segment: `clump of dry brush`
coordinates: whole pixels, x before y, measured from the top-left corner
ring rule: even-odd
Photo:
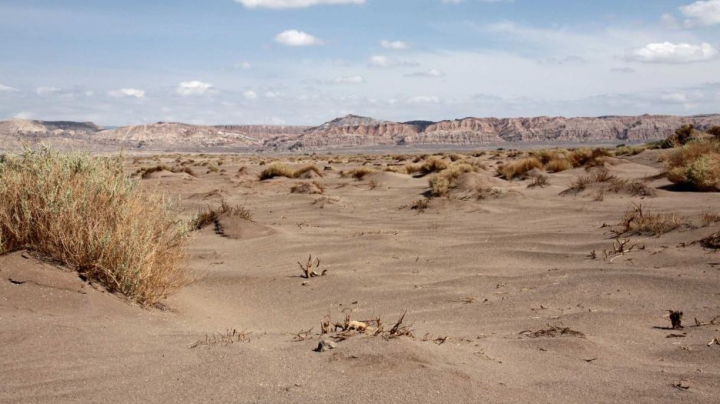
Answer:
[[[8,155],[0,159],[0,254],[22,249],[29,249],[77,270],[83,277],[103,285],[111,292],[117,292],[142,305],[153,305],[193,280],[184,266],[185,255],[184,249],[189,227],[178,218],[176,210],[169,200],[160,195],[146,193],[140,190],[137,182],[128,178],[123,171],[123,156],[97,157],[77,153],[63,154],[46,147],[27,149],[17,155]]]

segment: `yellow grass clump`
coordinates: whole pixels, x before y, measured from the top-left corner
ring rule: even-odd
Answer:
[[[453,164],[441,172],[430,178],[429,183],[431,190],[431,196],[438,197],[447,196],[451,190],[457,186],[457,180],[462,174],[472,172],[477,172],[476,168],[468,164],[462,163],[460,164]]]
[[[261,181],[277,177],[298,178],[312,178],[313,173],[319,177],[323,176],[319,168],[315,166],[306,166],[296,170],[294,170],[282,163],[273,163],[259,174],[259,178]]]
[[[178,219],[177,213],[169,201],[162,196],[143,192],[138,187],[138,183],[128,178],[123,172],[123,156],[93,158],[84,154],[63,154],[44,147],[36,150],[26,149],[19,155],[9,155],[0,159],[0,254],[22,249],[30,249],[72,268],[88,279],[103,285],[111,292],[117,292],[142,305],[153,305],[193,280],[184,266],[185,259],[184,246],[187,240],[188,226]]]
[[[522,177],[529,171],[536,168],[540,169],[544,168],[542,162],[536,157],[530,157],[508,163],[498,168],[498,173],[507,180],[511,180],[517,177]]]
[[[668,179],[673,183],[689,187],[691,189],[699,191],[720,191],[720,142],[713,140],[690,142],[684,146],[671,152],[665,156],[665,160],[668,171]]]

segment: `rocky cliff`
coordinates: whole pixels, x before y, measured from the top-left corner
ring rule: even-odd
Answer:
[[[651,115],[635,116],[610,116],[591,118],[540,117],[530,118],[469,118],[437,122],[417,121],[401,123],[381,122],[350,115],[307,130],[296,139],[290,140],[293,148],[313,148],[346,146],[406,144],[411,145],[466,145],[514,142],[538,142],[645,141],[665,138],[683,124],[692,124],[701,129],[720,125],[720,115],[708,115],[684,117]]]
[[[161,150],[201,150],[205,148],[273,149],[286,150],[344,147],[359,147],[393,145],[456,145],[461,146],[523,142],[631,142],[663,139],[685,124],[692,124],[701,129],[720,125],[720,114],[683,117],[651,115],[635,116],[615,116],[570,118],[558,117],[512,118],[468,118],[436,122],[425,121],[391,122],[353,115],[338,118],[316,127],[253,125],[236,125],[208,126],[161,122],[145,125],[129,126],[106,130],[92,123],[15,120],[0,122],[0,146],[13,146],[22,141],[37,141],[74,146],[91,147],[95,145],[115,148],[120,147]]]

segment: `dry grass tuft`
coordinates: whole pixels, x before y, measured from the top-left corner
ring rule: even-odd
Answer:
[[[528,188],[533,188],[538,187],[543,188],[550,185],[549,181],[549,177],[545,175],[541,175],[539,176],[534,178],[530,184],[529,183]]]
[[[570,194],[576,195],[585,190],[592,185],[596,187],[597,191],[597,195],[603,195],[610,192],[615,193],[625,192],[633,196],[651,197],[656,195],[656,190],[647,186],[642,180],[632,180],[622,179],[610,173],[610,171],[603,167],[597,167],[587,174],[579,176],[571,185],[568,189],[564,190],[560,195],[564,196]],[[597,199],[602,201],[602,196]]]
[[[426,161],[420,168],[420,172],[424,175],[428,175],[428,174],[441,172],[449,167],[450,163],[443,159],[435,156],[433,156]]]
[[[633,203],[633,208],[625,212],[621,222],[616,229],[611,230],[618,236],[635,234],[640,235],[647,235],[660,236],[671,231],[681,228],[689,228],[693,225],[686,219],[673,214],[652,213],[648,213],[642,204],[637,204]]]
[[[341,172],[341,177],[346,178],[351,177],[359,181],[362,181],[366,175],[377,172],[376,170],[369,168],[364,167],[361,167],[346,171]]]
[[[519,335],[527,336],[531,338],[550,337],[559,337],[563,336],[576,337],[584,338],[585,336],[582,332],[576,331],[568,327],[552,326],[548,324],[548,328],[535,331],[528,330],[520,332]]]
[[[668,179],[672,182],[699,191],[720,191],[720,142],[713,140],[706,141],[697,141],[688,143],[681,148],[668,153],[664,158],[667,166],[668,174]]]
[[[284,164],[280,163],[273,163],[265,169],[260,173],[259,178],[262,181],[278,177],[294,178],[294,172],[291,168]]]
[[[447,196],[453,188],[457,187],[457,182],[460,176],[465,173],[476,172],[478,169],[471,165],[463,163],[456,163],[451,165],[446,169],[430,178],[429,183],[431,190],[431,195],[435,197],[440,197]]]
[[[218,219],[223,216],[237,217],[248,221],[252,221],[252,215],[250,211],[243,206],[237,205],[233,207],[224,200],[222,200],[218,209],[213,209],[208,206],[205,210],[201,211],[191,222],[191,225],[194,230],[200,230],[205,227],[212,224],[216,226],[218,225]]]
[[[564,157],[556,157],[551,160],[545,165],[546,171],[553,173],[561,172],[564,171],[569,170],[573,168],[572,162],[568,159]]]
[[[712,249],[716,249],[714,250],[720,249],[720,231],[700,240],[701,245],[705,248]]]
[[[528,172],[533,169],[542,169],[544,164],[536,157],[529,157],[517,161],[511,162],[502,166],[497,169],[499,175],[503,177],[507,180],[511,180],[515,178],[522,177]]]
[[[317,167],[313,165],[308,165],[297,170],[293,172],[293,178],[300,179],[308,179],[313,178],[313,174],[319,177],[323,177],[321,170]]]
[[[7,155],[0,165],[0,253],[28,248],[72,268],[88,279],[103,285],[111,292],[117,292],[142,305],[154,305],[193,280],[184,266],[185,258],[184,246],[187,240],[188,228],[178,217],[173,205],[163,196],[141,192],[136,181],[128,179],[123,172],[123,156],[93,158],[84,154],[63,154],[42,146],[38,150],[25,149],[20,155]]]

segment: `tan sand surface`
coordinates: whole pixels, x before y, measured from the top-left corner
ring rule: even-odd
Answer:
[[[215,208],[223,201],[250,209],[254,222],[228,217],[195,233],[189,247],[189,267],[202,278],[168,300],[164,309],[141,309],[84,281],[74,273],[21,251],[0,257],[0,402],[15,403],[369,403],[384,402],[407,403],[720,403],[720,345],[707,345],[720,331],[720,325],[694,326],[720,316],[720,254],[691,243],[719,230],[720,222],[703,227],[698,220],[703,213],[720,213],[720,194],[676,192],[665,179],[652,179],[646,184],[657,191],[657,197],[633,197],[626,193],[559,195],[586,169],[580,168],[549,175],[550,186],[529,188],[530,179],[508,182],[492,176],[495,160],[482,156],[489,170],[465,176],[452,198],[434,198],[423,212],[411,207],[429,191],[428,178],[388,172],[371,173],[360,180],[341,177],[340,171],[360,167],[365,159],[346,156],[283,157],[294,168],[309,164],[334,167],[321,178],[257,180],[262,158],[243,156],[172,156],[128,160],[128,171],[187,159],[220,163],[218,172],[190,164],[197,177],[160,171],[143,180],[143,188],[172,195],[188,218],[207,206]],[[635,249],[623,255],[605,257],[603,250],[612,250],[615,239],[608,226],[616,225],[633,203],[643,203],[648,211],[684,215],[697,225],[658,236],[623,235]],[[416,338],[357,335],[336,343],[336,349],[315,353],[324,316],[341,322],[347,314],[359,321],[381,318],[389,329],[403,313]],[[655,150],[607,164],[607,170],[623,179],[645,179],[662,172]],[[311,254],[328,274],[305,280],[296,262],[305,262]],[[292,194],[289,189],[298,183],[315,181],[324,188],[324,195]],[[684,330],[669,330],[668,309],[684,311]],[[247,335],[241,342],[221,343],[218,335],[234,329]],[[553,336],[531,334],[552,327],[579,332]],[[389,159],[375,155],[365,167],[382,169]],[[473,189],[499,189],[479,199],[472,197]]]

